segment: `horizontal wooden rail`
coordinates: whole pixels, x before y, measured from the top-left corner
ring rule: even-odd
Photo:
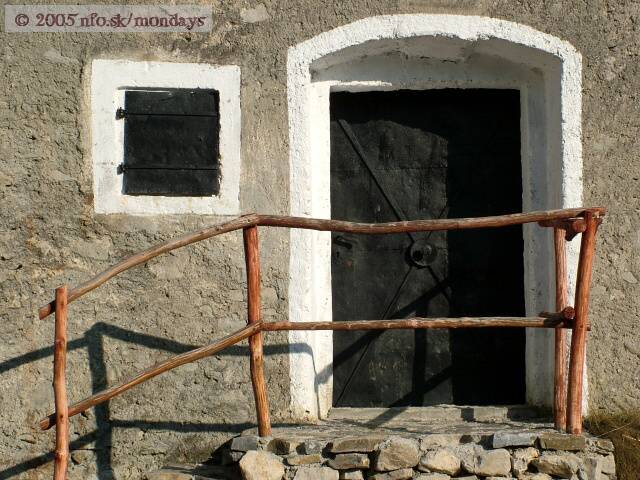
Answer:
[[[533,223],[553,224],[554,220],[566,220],[584,216],[588,212],[597,217],[605,214],[605,208],[595,207],[543,211],[486,217],[453,219],[421,220],[383,223],[359,223],[337,220],[284,216],[251,214],[236,218],[227,222],[195,231],[167,241],[126,258],[69,291],[68,302],[71,303],[90,291],[100,286],[115,276],[131,268],[167,252],[225,233],[246,228],[250,226],[264,226],[309,229],[309,230],[369,234],[381,234],[487,228],[492,228]],[[39,308],[39,318],[44,319],[55,310],[55,300]]]
[[[251,336],[261,330],[261,323],[253,323],[244,328],[239,330],[216,342],[178,355],[157,364],[141,372],[117,385],[104,390],[70,406],[68,410],[68,417],[70,418],[112,398],[149,379],[182,365],[210,356]],[[40,428],[46,430],[55,425],[55,415],[51,414],[39,421]]]
[[[219,341],[173,357],[143,371],[117,385],[104,390],[70,406],[68,412],[69,418],[110,399],[153,377],[182,365],[195,361],[214,354],[262,331],[303,330],[376,330],[399,329],[437,329],[515,327],[538,328],[571,328],[573,309],[569,307],[558,313],[545,313],[538,317],[503,317],[415,318],[391,320],[372,320],[309,322],[260,322],[252,323]],[[40,429],[47,430],[55,424],[55,414],[51,414],[39,421]]]
[[[502,327],[515,328],[519,327],[532,328],[571,328],[571,322],[563,318],[529,317],[461,317],[457,318],[417,318],[390,320],[329,321],[325,322],[273,322],[263,323],[262,331],[305,330],[332,330],[336,331],[349,330],[383,330],[406,329],[442,329],[475,328],[491,328]]]

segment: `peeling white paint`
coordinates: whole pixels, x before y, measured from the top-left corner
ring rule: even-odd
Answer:
[[[137,62],[125,60],[109,60],[99,59],[92,62],[91,83],[92,153],[94,188],[94,208],[96,213],[122,213],[146,215],[193,213],[198,214],[235,215],[239,213],[240,149],[240,69],[236,66],[218,66],[214,65],[160,62]],[[206,197],[133,196],[122,194],[122,175],[117,175],[117,167],[123,160],[124,146],[124,122],[115,119],[116,108],[123,106],[124,93],[126,88],[205,88],[218,90],[220,106],[220,124],[219,143],[221,170],[220,190],[218,195]]]
[[[321,34],[290,49],[288,56],[288,96],[290,143],[290,202],[292,215],[330,218],[329,133],[329,93],[333,90],[377,90],[449,88],[516,88],[521,91],[522,133],[523,210],[579,206],[582,200],[581,114],[581,56],[570,44],[526,26],[485,17],[445,15],[394,15],[368,18]],[[330,238],[329,233],[292,230],[291,234],[290,259],[289,315],[293,322],[332,319],[331,305]],[[313,419],[326,416],[332,401],[332,332],[291,331],[289,335],[291,354],[291,407],[294,418]],[[549,231],[527,226],[525,230],[525,275],[526,305],[529,315],[552,308],[554,295],[552,250]],[[552,331],[527,331],[526,362],[527,400],[533,404],[550,404],[552,398],[553,358]],[[569,268],[573,273],[577,261],[576,246],[572,244],[568,254]],[[571,274],[569,280],[571,293],[576,277]]]

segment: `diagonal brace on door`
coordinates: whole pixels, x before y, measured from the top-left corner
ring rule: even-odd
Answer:
[[[393,198],[384,188],[380,179],[372,168],[362,147],[349,124],[344,119],[340,119],[338,122],[351,144],[353,148],[372,177],[376,185],[396,216],[399,221],[407,221],[406,217]],[[413,242],[415,240],[414,235],[410,232],[406,232]]]

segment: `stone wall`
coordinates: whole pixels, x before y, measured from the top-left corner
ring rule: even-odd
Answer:
[[[222,463],[238,463],[238,477],[247,480],[339,480],[408,480],[491,479],[548,480],[556,478],[588,480],[607,480],[616,478],[613,446],[610,441],[592,437],[574,436],[550,432],[522,431],[504,431],[489,435],[467,434],[435,434],[420,436],[386,436],[374,432],[366,436],[349,436],[327,441],[278,438],[264,440],[250,434],[234,438],[222,455]],[[159,473],[148,475],[148,480],[160,480]],[[228,478],[234,478],[231,469]]]
[[[50,477],[53,433],[40,434],[35,422],[54,405],[51,387],[52,321],[37,321],[36,308],[52,298],[54,288],[65,281],[74,286],[121,258],[180,233],[223,220],[217,217],[189,215],[138,216],[94,214],[93,205],[89,92],[91,61],[97,58],[238,64],[242,77],[242,174],[240,192],[241,212],[288,213],[288,143],[286,69],[287,48],[322,32],[373,15],[421,12],[484,15],[522,23],[570,42],[584,57],[583,135],[585,204],[608,206],[609,213],[601,231],[594,275],[589,356],[590,405],[596,409],[619,410],[638,406],[640,343],[636,326],[640,307],[640,240],[636,226],[640,220],[638,134],[638,28],[640,12],[635,4],[614,0],[597,2],[481,0],[375,0],[283,1],[279,0],[204,2],[213,7],[214,27],[210,34],[0,33],[0,320],[3,326],[0,338],[0,477],[32,479]],[[168,356],[214,340],[245,324],[245,286],[240,233],[180,250],[125,274],[70,306],[69,399],[76,400]],[[255,421],[245,344],[216,357],[176,370],[135,389],[104,406],[77,417],[72,421],[73,478],[138,478],[146,469],[174,460],[206,458],[212,449]],[[264,316],[268,320],[284,320],[287,310],[288,248],[286,232],[262,232]],[[286,335],[270,335],[265,366],[274,419],[289,419],[290,393]]]

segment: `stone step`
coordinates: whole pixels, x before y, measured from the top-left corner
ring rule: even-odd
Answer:
[[[241,478],[236,466],[231,466],[210,465],[202,464],[175,464],[173,465],[168,465],[160,469],[147,473],[143,480],[235,480]]]

